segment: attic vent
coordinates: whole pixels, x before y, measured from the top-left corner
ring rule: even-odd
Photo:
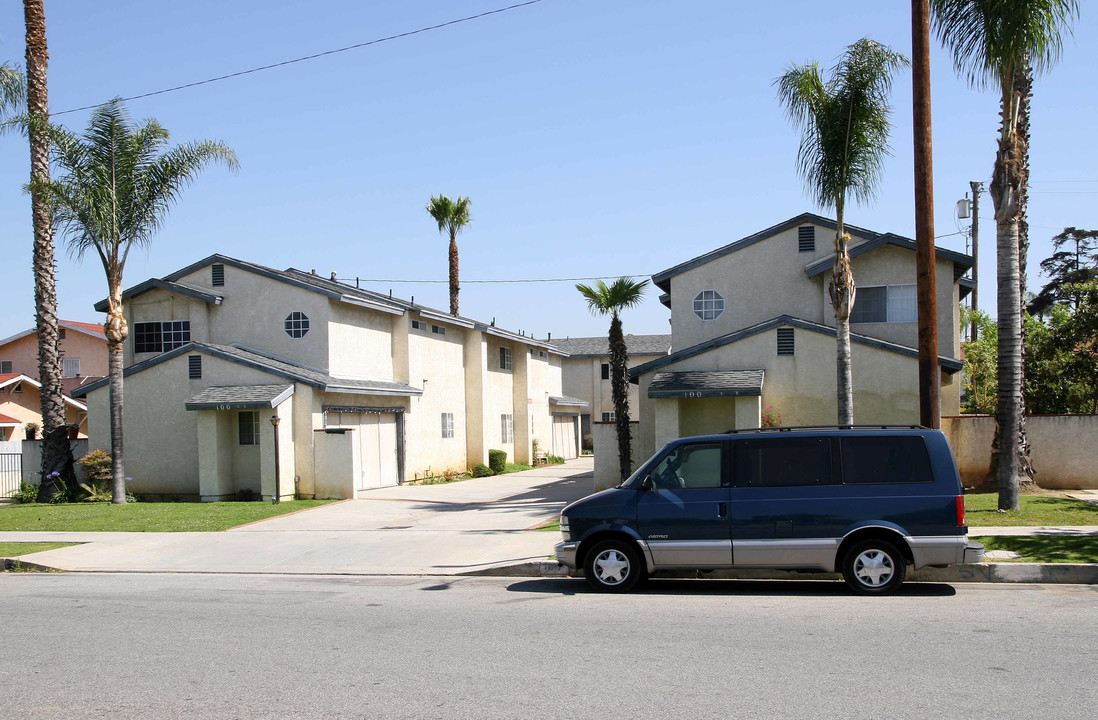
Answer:
[[[815,252],[815,226],[803,226],[798,228],[798,232],[799,252]]]
[[[224,286],[224,264],[212,264],[212,286],[217,287]]]
[[[794,336],[794,328],[777,328],[777,356],[793,356],[795,353]]]
[[[190,355],[188,358],[189,379],[202,379],[202,359],[201,355]]]

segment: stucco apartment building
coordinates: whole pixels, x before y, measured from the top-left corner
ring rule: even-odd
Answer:
[[[16,433],[15,428],[32,422],[41,427],[42,423],[38,371],[38,343],[36,330],[31,328],[0,341],[0,375],[3,379],[0,389],[0,440],[23,439],[22,431]],[[65,395],[66,423],[77,425],[80,437],[86,437],[86,409],[83,402],[72,400],[73,390],[107,375],[107,360],[106,341],[102,326],[83,322],[59,320],[59,343],[62,356],[62,390]],[[29,384],[16,379],[15,375],[30,379]]]
[[[580,414],[582,445],[583,449],[592,450],[592,422],[614,422],[616,418],[611,390],[609,344],[608,336],[590,337],[555,339],[551,343],[567,355],[563,360],[563,390],[566,395],[577,398],[587,403]],[[667,355],[671,347],[671,335],[626,335],[625,340],[630,368]],[[636,385],[630,384],[628,397],[631,418],[638,415],[639,391]]]
[[[355,497],[359,491],[487,463],[489,449],[505,450],[512,460],[531,462],[534,439],[546,451],[569,452],[549,445],[556,436],[570,438],[574,457],[582,403],[562,394],[561,351],[548,343],[482,323],[294,269],[282,271],[215,254],[163,278],[149,280],[123,292],[124,310],[131,331],[125,346],[125,433],[127,468],[133,490],[209,500],[230,499],[244,490],[265,497]],[[91,447],[109,448],[108,390],[105,380],[83,388],[89,407]]]
[[[639,391],[639,454],[645,457],[667,441],[680,436],[759,426],[762,407],[772,405],[785,425],[833,425],[836,421],[835,320],[828,293],[833,257],[834,221],[808,212],[653,275],[653,282],[664,292],[660,299],[671,311],[672,353],[630,369]],[[915,243],[909,238],[847,225],[857,296],[851,323],[855,423],[919,423]],[[960,337],[959,302],[974,286],[965,275],[972,266],[972,257],[941,248],[936,251],[937,310],[942,415],[958,414],[960,401]]]

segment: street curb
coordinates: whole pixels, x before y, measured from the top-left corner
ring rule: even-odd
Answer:
[[[1098,564],[981,563],[956,565],[943,568],[926,567],[908,574],[906,580],[917,582],[1098,584]],[[761,569],[738,569],[705,571],[659,571],[653,577],[660,578],[741,579],[770,580],[842,580],[841,574]],[[555,562],[529,562],[462,573],[469,576],[562,578],[571,576],[568,568]],[[575,576],[579,578],[583,574],[576,571]]]

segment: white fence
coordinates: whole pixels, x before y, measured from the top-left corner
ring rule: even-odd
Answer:
[[[0,441],[0,498],[11,498],[19,488],[22,481],[22,441]]]

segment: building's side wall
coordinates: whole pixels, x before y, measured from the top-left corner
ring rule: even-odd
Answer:
[[[409,323],[407,318],[332,301],[329,331],[329,373],[335,377],[355,379],[394,379],[393,323]]]
[[[80,377],[99,377],[107,375],[107,352],[105,339],[95,337],[82,332],[66,328],[65,338],[59,342],[63,358],[80,360]],[[0,347],[0,361],[12,361],[12,372],[21,373],[33,378],[38,378],[37,335],[33,333]]]
[[[189,323],[191,340],[199,342],[221,342],[229,345],[237,339],[211,339],[210,323],[212,311],[206,302],[158,289],[154,289],[129,300],[124,304],[124,313],[129,329],[129,335],[124,344],[124,363],[126,367],[155,357],[161,353],[135,353],[135,325],[139,323],[152,322],[168,322],[185,321]]]
[[[423,395],[411,399],[411,409],[407,418],[408,478],[413,479],[427,475],[441,475],[448,471],[464,472],[467,468],[466,406],[464,352],[467,333],[480,333],[455,326],[445,326],[445,335],[431,332],[430,322],[425,330],[409,329],[407,336],[408,348],[409,384],[423,389]],[[453,417],[453,438],[442,437],[442,413],[450,413]],[[410,326],[410,318],[403,317],[393,320]]]
[[[504,443],[502,437],[502,415],[506,414],[511,415],[515,423],[514,368],[515,364],[523,360],[517,356],[525,350],[525,346],[493,336],[487,336],[486,369],[484,387],[484,403],[483,407],[486,449],[504,450],[507,454],[509,462],[515,462],[515,442]],[[512,370],[507,370],[500,368],[500,347],[510,348],[512,353]]]

